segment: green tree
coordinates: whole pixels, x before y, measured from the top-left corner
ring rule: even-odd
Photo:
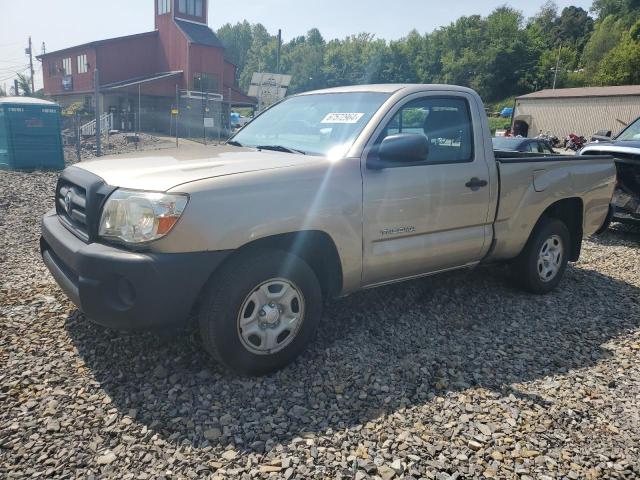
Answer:
[[[552,38],[555,33],[558,19],[558,7],[556,3],[552,1],[548,1],[543,4],[538,13],[531,18],[528,23],[528,27],[534,26],[538,28],[546,40],[552,44],[554,39]]]
[[[248,51],[252,46],[253,37],[251,25],[246,20],[232,25],[228,23],[224,25],[217,31],[217,35],[225,46],[225,56],[235,64],[237,68],[238,78],[246,65]]]
[[[282,47],[282,71],[292,75],[292,81],[289,91],[291,93],[296,93],[321,88],[325,86],[326,82],[323,69],[326,43],[318,30],[314,28],[308,32],[306,36],[297,38]]]
[[[271,35],[262,24],[256,24],[252,26],[252,43],[246,55],[246,60],[243,68],[240,74],[240,84],[243,89],[247,90],[250,84],[252,76],[254,72],[275,72],[277,61],[277,38]]]
[[[326,47],[323,70],[327,86],[331,87],[335,86],[371,83],[379,81],[382,62],[385,54],[386,44],[383,40],[376,40],[372,34],[366,33],[349,36],[344,40],[331,40]]]
[[[21,91],[23,96],[29,97],[33,96],[33,92],[31,90],[31,77],[26,74],[19,73],[17,74],[18,86],[19,90]]]
[[[554,1],[547,1],[534,16],[526,21],[520,12],[507,6],[497,8],[485,17],[479,15],[463,16],[450,24],[424,34],[412,30],[405,38],[388,42],[366,33],[325,41],[320,31],[314,28],[305,35],[290,40],[281,47],[280,72],[293,75],[290,93],[342,85],[381,82],[404,83],[453,83],[474,88],[490,103],[521,94],[552,86],[560,47],[560,57],[556,86],[563,87],[597,84],[637,82],[637,67],[635,62],[640,32],[640,0],[594,0],[592,10],[597,16],[596,22],[584,9],[574,6],[565,7],[560,13]],[[247,89],[254,71],[275,72],[277,63],[277,39],[260,24],[251,25],[245,21],[234,25],[226,24],[217,31],[227,48],[226,56],[238,66],[239,83]]]
[[[555,30],[555,38],[563,44],[567,44],[576,48],[581,55],[583,48],[589,39],[594,27],[594,21],[589,15],[587,11],[579,7],[570,6],[563,9],[561,14],[556,23]]]
[[[602,85],[615,85],[640,84],[640,42],[637,35],[638,28],[634,28],[624,34],[619,44],[614,47],[598,66],[595,77],[595,83]]]
[[[612,16],[608,16],[602,21],[597,23],[592,35],[591,36],[584,49],[582,61],[588,73],[592,74],[598,69],[598,65],[621,40],[625,30],[624,25],[625,21]]]
[[[638,14],[638,10],[640,10],[640,0],[594,0],[591,9],[592,12],[596,14],[599,20],[603,20],[609,16],[614,16],[620,18],[630,15],[637,19]]]

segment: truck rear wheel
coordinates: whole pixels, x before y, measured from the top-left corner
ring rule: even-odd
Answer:
[[[511,268],[514,281],[523,289],[529,292],[537,294],[545,294],[556,288],[563,276],[568,262],[570,245],[570,235],[566,226],[562,221],[551,218],[544,218],[539,221],[521,254],[513,261]]]
[[[247,252],[231,260],[217,272],[203,294],[198,313],[198,319],[203,344],[207,351],[222,364],[242,374],[255,375],[266,374],[284,367],[295,359],[312,339],[317,329],[322,314],[322,296],[319,283],[313,271],[308,264],[298,257],[280,250],[261,249]]]

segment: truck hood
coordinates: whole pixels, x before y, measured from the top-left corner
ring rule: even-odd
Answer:
[[[281,168],[308,163],[322,162],[324,158],[303,155],[236,147],[223,145],[224,146],[200,147],[185,146],[180,148],[107,157],[97,160],[79,163],[74,166],[86,170],[100,177],[108,184],[116,187],[155,191],[165,191],[183,184],[214,177]]]

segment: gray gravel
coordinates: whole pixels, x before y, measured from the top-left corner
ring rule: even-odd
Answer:
[[[42,265],[38,252],[39,218],[51,205],[56,174],[0,172],[0,406],[0,477],[162,478],[437,478],[639,478],[640,466],[640,232],[620,228],[585,242],[581,263],[570,267],[558,292],[541,298],[513,290],[502,268],[495,267],[420,280],[357,294],[329,305],[317,340],[296,364],[268,378],[256,379],[233,376],[202,354],[196,336],[173,339],[112,331],[90,324],[66,299]]]

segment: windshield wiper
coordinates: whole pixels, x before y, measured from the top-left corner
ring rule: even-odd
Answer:
[[[299,150],[287,147],[280,145],[263,145],[261,146],[256,146],[255,148],[259,150],[269,150],[288,153],[295,153],[299,154],[306,155],[306,152]]]
[[[239,147],[243,147],[244,146],[240,143],[236,141],[232,140],[228,141],[225,143],[228,145]]]

